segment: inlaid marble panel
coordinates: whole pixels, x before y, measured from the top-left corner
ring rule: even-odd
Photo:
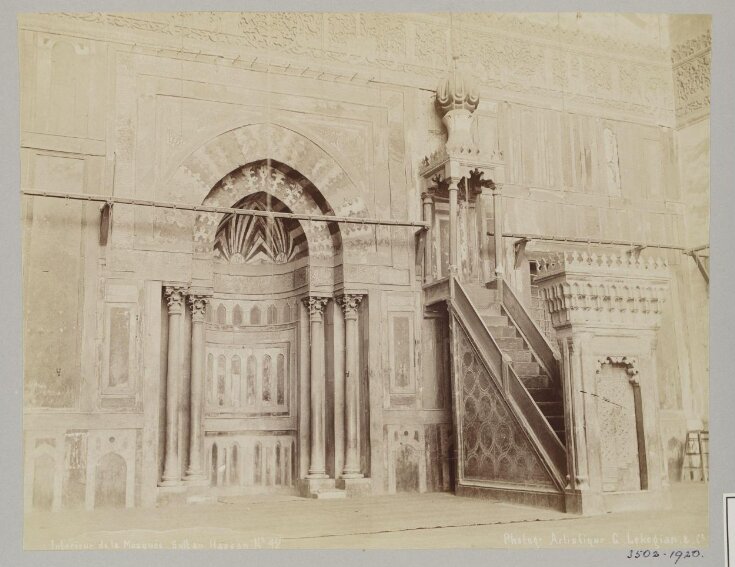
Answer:
[[[244,432],[231,435],[217,434],[207,437],[205,442],[209,483],[210,487],[232,492],[255,492],[293,488],[298,478],[297,467],[296,436],[287,432],[260,433],[256,432]]]
[[[291,347],[290,342],[272,344],[223,346],[211,345],[207,347],[206,364],[206,408],[208,412],[233,412],[253,414],[289,414],[290,399],[294,373],[290,359]]]

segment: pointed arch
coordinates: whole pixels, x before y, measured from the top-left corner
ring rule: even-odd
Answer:
[[[125,507],[126,503],[127,478],[127,463],[121,455],[111,452],[101,457],[95,468],[95,485],[94,508],[108,507],[119,508]]]
[[[215,135],[187,156],[166,176],[162,192],[170,194],[187,195],[192,204],[200,204],[213,186],[228,173],[247,163],[258,161],[272,160],[289,165],[300,172],[318,187],[337,215],[352,216],[370,216],[369,206],[362,197],[366,192],[362,182],[352,178],[335,158],[314,141],[294,128],[272,122],[245,124]]]
[[[242,307],[238,304],[236,304],[233,310],[232,322],[233,326],[237,327],[242,326],[243,320]]]
[[[335,212],[319,190],[308,178],[284,163],[269,159],[248,163],[228,172],[214,184],[203,200],[203,205],[233,208],[241,208],[313,215],[335,215]],[[258,259],[258,253],[264,249],[264,233],[274,234],[275,223],[268,218],[203,212],[195,216],[194,239],[195,252],[202,254],[211,254],[216,258],[225,257],[236,263],[244,263]],[[278,223],[279,242],[289,233],[299,242],[299,231],[303,232],[310,256],[340,263],[343,243],[342,231],[337,223],[327,222],[301,222],[292,218]],[[343,229],[351,234],[353,239],[360,234],[367,240],[372,241],[373,235],[371,228],[360,225],[348,225]],[[245,245],[254,254],[254,258],[245,258],[240,251]]]

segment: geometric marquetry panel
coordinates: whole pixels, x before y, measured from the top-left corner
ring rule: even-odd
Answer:
[[[456,422],[459,426],[459,457],[460,482],[468,480],[508,483],[526,486],[556,487],[554,482],[503,397],[482,360],[477,355],[469,337],[458,322],[454,321],[454,387],[457,394]]]

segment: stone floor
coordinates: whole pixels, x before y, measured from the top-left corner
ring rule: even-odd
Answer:
[[[609,547],[632,548],[669,547],[705,547],[707,531],[707,485],[684,484],[672,486],[673,510],[619,513],[585,518],[551,511],[484,500],[458,497],[446,493],[386,496],[341,500],[311,500],[285,496],[273,497],[223,497],[216,503],[193,504],[151,509],[102,510],[89,512],[32,513],[26,516],[24,537],[25,549],[98,549],[175,548],[208,549],[281,548],[434,548]]]

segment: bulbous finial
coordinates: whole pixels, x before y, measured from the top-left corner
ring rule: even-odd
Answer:
[[[479,93],[476,82],[468,75],[462,72],[458,67],[458,61],[459,57],[455,55],[453,58],[452,69],[446,78],[441,81],[438,86],[436,92],[436,103],[442,116],[446,115],[449,111],[461,109],[466,110],[470,113],[474,112],[479,103]]]

